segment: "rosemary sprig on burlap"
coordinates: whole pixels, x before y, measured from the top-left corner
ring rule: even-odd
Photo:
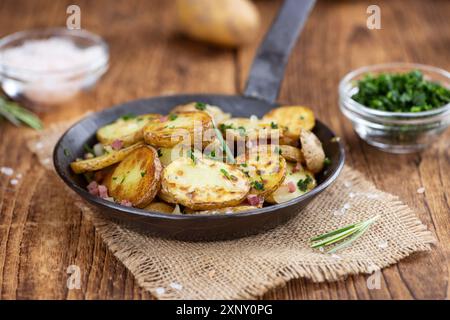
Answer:
[[[326,252],[329,253],[333,253],[348,246],[355,241],[365,233],[369,228],[380,216],[375,216],[365,221],[345,226],[342,228],[314,237],[310,239],[312,249],[313,248],[324,248],[331,245],[335,244],[339,242],[340,243],[335,246]]]
[[[0,96],[0,118],[2,117],[6,119],[16,126],[20,126],[21,124],[25,124],[34,129],[39,130],[43,128],[43,126],[39,118],[35,114],[28,110],[22,107],[16,103],[8,100]]]

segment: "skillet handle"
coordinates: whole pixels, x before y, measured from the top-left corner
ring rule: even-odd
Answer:
[[[256,54],[255,58],[252,65],[244,92],[244,96],[253,97],[265,100],[273,104],[277,99],[285,69],[290,53],[314,5],[315,0],[285,0],[275,20],[266,35]]]

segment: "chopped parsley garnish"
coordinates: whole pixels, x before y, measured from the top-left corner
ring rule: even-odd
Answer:
[[[226,170],[222,168],[221,170],[220,168],[221,173],[228,179],[234,181],[238,180],[236,179],[238,178],[233,175],[230,175]]]
[[[136,115],[132,113],[130,113],[123,115],[121,118],[121,119],[127,121],[125,120],[129,120],[132,119],[136,117]]]
[[[157,153],[158,157],[162,157],[163,155],[162,151],[159,149],[158,148]]]
[[[260,159],[259,153],[256,158],[256,161],[259,161]]]
[[[311,177],[308,174],[305,179],[301,179],[297,182],[297,186],[299,190],[303,192],[307,191],[308,187],[308,186],[312,181]]]
[[[122,181],[121,179],[120,183],[121,185],[124,181],[126,177],[127,176],[123,176]]]
[[[239,131],[239,135],[241,136],[245,136],[246,134],[246,129],[244,127],[240,126],[237,130]]]
[[[441,107],[450,102],[450,90],[446,88],[438,83],[426,80],[421,72],[416,70],[406,73],[383,73],[375,76],[370,74],[358,81],[358,92],[352,96],[352,99],[369,108],[391,112],[421,112]]]
[[[114,181],[117,180],[118,177],[112,177],[113,182]]]
[[[256,190],[262,191],[263,189],[264,191],[264,184],[261,182],[257,181],[253,181],[252,183],[251,181],[251,186]]]
[[[241,163],[243,164],[240,164],[240,166],[245,167],[249,166],[245,163]]]
[[[219,127],[221,131],[226,131],[228,129],[234,129],[233,125],[231,124],[228,125],[226,124],[221,123]]]
[[[324,162],[324,166],[327,166],[331,164],[331,160],[327,157],[325,157]]]
[[[170,114],[168,118],[169,118],[170,121],[173,121],[177,119],[178,117],[178,115],[174,114]]]
[[[145,171],[144,171],[140,173],[142,178],[143,177],[145,176],[147,172]]]
[[[71,155],[69,150],[66,148],[65,147],[63,151],[65,156],[68,157]]]
[[[205,110],[207,105],[206,103],[198,102],[195,104],[195,108],[199,110],[203,111]]]
[[[276,123],[272,122],[271,121],[271,125],[270,123],[272,129],[278,129],[278,125]]]
[[[300,117],[300,120],[304,120],[305,118],[302,114]]]
[[[215,150],[212,150],[210,153],[210,157],[211,157],[215,158],[216,156]]]
[[[189,156],[195,165],[196,162],[196,158],[192,149],[188,150],[187,152],[188,158]]]
[[[94,155],[95,155],[95,153],[93,149],[87,144],[83,144],[85,145],[83,146],[85,151],[88,153],[90,153]]]

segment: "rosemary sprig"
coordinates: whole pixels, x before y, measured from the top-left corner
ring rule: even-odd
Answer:
[[[43,128],[43,126],[39,118],[35,114],[13,102],[9,101],[2,97],[0,97],[0,117],[2,116],[16,126],[20,126],[21,124],[25,124],[34,129],[39,130]]]
[[[310,239],[312,249],[313,248],[323,248],[330,245],[341,242],[326,252],[329,253],[333,253],[348,246],[355,241],[365,233],[369,228],[380,216],[375,216],[365,221],[345,226],[344,227],[321,235],[314,237]],[[341,241],[347,239],[342,242]]]

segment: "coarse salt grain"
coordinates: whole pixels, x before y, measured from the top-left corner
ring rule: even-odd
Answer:
[[[388,242],[385,240],[383,240],[379,242],[378,245],[379,248],[384,249],[388,247]]]
[[[35,148],[38,150],[43,148],[43,143],[42,142],[38,142],[35,144]]]
[[[12,168],[8,167],[1,167],[0,170],[1,173],[5,175],[9,176],[13,175],[14,171]]]
[[[176,290],[181,290],[183,287],[181,284],[174,282],[173,281],[170,285],[170,287]]]
[[[419,194],[423,194],[425,192],[425,188],[423,187],[421,187],[417,189],[417,193]]]
[[[335,254],[332,254],[331,256],[333,259],[340,260],[342,259],[339,255]]]
[[[23,175],[20,173],[19,172],[16,176],[16,179],[22,179]]]
[[[161,287],[157,287],[155,291],[157,295],[161,295],[165,293],[165,289]]]
[[[345,180],[344,185],[346,188],[349,188],[353,185],[352,184],[350,181],[346,181]]]
[[[18,180],[16,179],[12,179],[10,182],[11,185],[17,185],[18,184]]]

